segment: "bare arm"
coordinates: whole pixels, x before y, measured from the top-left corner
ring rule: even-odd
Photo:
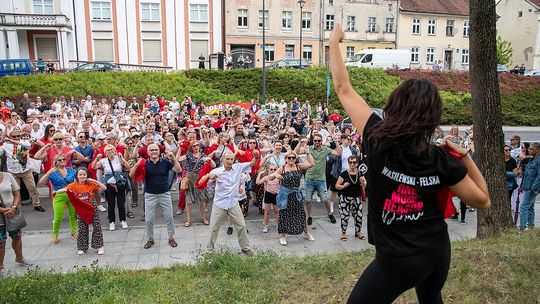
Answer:
[[[338,177],[338,179],[336,183],[335,188],[339,190],[343,190],[345,188],[349,186],[349,183],[345,183],[343,178],[341,177],[342,176]]]
[[[44,145],[40,150],[38,150],[34,156],[35,159],[40,160],[45,160],[47,157],[47,151],[50,149],[51,145],[52,144],[46,144],[48,145]]]
[[[307,154],[307,158],[308,162],[306,163],[302,163],[298,164],[298,167],[302,170],[306,170],[314,166],[314,160],[312,155],[308,150]]]
[[[342,29],[340,24],[336,24],[330,38],[330,66],[335,89],[337,95],[344,108],[349,115],[354,125],[358,130],[359,132],[363,132],[364,127],[372,112],[369,106],[363,98],[354,91],[350,82],[349,76],[343,61],[339,45],[344,36]]]

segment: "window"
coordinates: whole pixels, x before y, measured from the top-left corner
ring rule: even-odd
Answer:
[[[454,34],[454,32],[455,20],[447,20],[446,31],[446,36],[453,36]]]
[[[368,26],[367,31],[370,32],[376,32],[376,17],[369,17],[368,20]]]
[[[426,63],[431,64],[435,61],[434,60],[435,48],[427,48],[426,51]]]
[[[109,2],[92,2],[92,20],[111,20],[111,3]]]
[[[248,26],[248,10],[246,9],[239,9],[238,12],[238,27],[241,28],[247,28]]]
[[[469,49],[464,49],[460,50],[462,51],[461,55],[462,59],[462,64],[467,65],[469,64]]]
[[[355,16],[347,16],[347,26],[346,31],[356,31],[356,20]]]
[[[518,11],[518,18],[522,17],[523,15],[523,11]]]
[[[110,62],[114,61],[113,50],[113,40],[111,39],[94,39],[94,52],[95,52],[94,56],[95,61],[105,61]]]
[[[209,55],[208,57],[209,51],[208,52],[209,46],[209,41],[207,40],[190,40],[191,50],[190,54],[191,54],[190,60],[193,62],[198,62],[198,58],[202,55],[204,58],[205,56],[205,61],[209,61]]]
[[[283,11],[282,14],[282,29],[289,30],[293,29],[292,28],[292,11]]]
[[[302,29],[305,30],[311,30],[311,26],[312,14],[311,12],[303,12],[302,15]]]
[[[411,50],[411,62],[414,63],[418,63],[419,61],[419,52],[420,48],[418,47],[412,47]]]
[[[144,21],[160,21],[160,18],[159,3],[141,3],[141,7],[142,13],[141,20]]]
[[[465,37],[469,37],[469,20],[465,20],[463,24],[463,36]]]
[[[386,18],[385,32],[389,33],[393,33],[394,31],[394,18]]]
[[[269,27],[269,14],[268,10],[265,10],[264,13],[264,25],[265,29],[268,29]],[[258,28],[261,29],[263,28],[263,11],[261,10],[259,10],[258,17]]]
[[[436,20],[434,19],[429,19],[428,22],[428,35],[435,35],[436,33]]]
[[[312,46],[310,45],[304,45],[303,47],[302,58],[306,60],[311,63],[312,61]]]
[[[54,13],[53,6],[53,0],[33,0],[33,5],[34,13],[37,14],[52,14]]]
[[[162,61],[161,44],[161,40],[142,40],[143,57],[143,61],[148,62],[160,62]]]
[[[264,50],[264,54],[266,62],[267,61],[274,61],[274,46],[273,44],[271,45],[265,45]]]
[[[352,61],[355,54],[354,47],[348,46],[347,45],[346,52],[346,57],[348,61]]]
[[[412,35],[413,34],[418,34],[418,36],[421,32],[420,33],[421,24],[421,20],[419,19],[413,19]]]
[[[294,45],[285,45],[285,58],[288,59],[293,59],[294,57]]]
[[[326,15],[326,19],[325,28],[327,30],[332,30],[334,29],[335,21],[335,15]]]
[[[361,61],[363,63],[367,63],[372,62],[372,58],[373,56],[372,54],[368,54],[364,56]]]
[[[208,22],[208,5],[206,4],[190,4],[190,21],[193,22]]]

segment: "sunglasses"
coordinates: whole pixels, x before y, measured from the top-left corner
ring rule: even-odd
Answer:
[[[78,138],[83,139],[87,138],[84,136],[79,136]]]
[[[61,141],[65,139],[63,138],[58,138],[54,139],[54,141]]]
[[[155,152],[160,150],[158,149],[150,149],[147,151],[151,152]]]
[[[49,132],[52,133],[56,131],[55,129],[50,129]]]
[[[15,138],[19,138],[22,136],[20,135],[13,135],[10,137]]]
[[[355,164],[359,162],[356,161],[350,161],[347,163]]]
[[[249,144],[256,144],[256,142],[249,142]]]
[[[57,161],[66,161],[66,159],[64,158],[60,158],[62,159],[58,159]]]
[[[504,149],[504,152],[510,152],[512,150],[508,149]]]
[[[290,160],[294,160],[297,158],[294,156],[288,156],[287,159]]]
[[[276,169],[269,169],[269,171],[276,171]]]
[[[313,140],[313,142],[322,142],[322,140]]]

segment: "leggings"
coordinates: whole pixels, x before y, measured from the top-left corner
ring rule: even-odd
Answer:
[[[461,221],[465,221],[465,218],[467,210],[467,206],[464,202],[460,200],[460,203]]]
[[[52,234],[55,236],[58,236],[61,223],[64,217],[64,210],[66,206],[68,207],[69,217],[71,232],[74,233],[77,231],[77,225],[76,214],[74,209],[70,202],[66,193],[57,193],[53,199],[53,206],[54,214]]]
[[[389,256],[376,252],[375,258],[368,266],[360,277],[352,291],[347,303],[391,303],[401,294],[407,290],[414,287],[420,304],[443,303],[441,295],[441,291],[445,283],[448,273],[450,262],[450,243],[448,235],[445,231],[443,234],[424,251],[410,256]]]
[[[362,203],[359,197],[350,197],[340,196],[339,204],[341,223],[341,227],[342,233],[346,233],[348,225],[349,218],[351,214],[354,220],[355,226],[355,235],[360,234],[362,225]]]

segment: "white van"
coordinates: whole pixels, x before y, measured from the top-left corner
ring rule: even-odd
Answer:
[[[347,67],[348,66],[382,68],[386,69],[389,68],[410,69],[411,55],[410,50],[382,49],[363,49],[354,56],[352,60],[345,63]]]

